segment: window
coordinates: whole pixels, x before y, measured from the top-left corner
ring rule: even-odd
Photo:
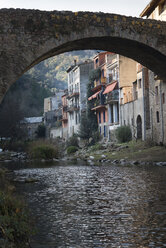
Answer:
[[[78,124],[77,113],[76,114],[76,126]]]
[[[139,79],[138,82],[138,87],[140,90],[141,86],[141,79]]]
[[[114,113],[113,104],[111,104],[111,123],[114,123]]]
[[[156,100],[156,104],[158,104],[159,100],[158,90],[158,86],[156,86],[155,89],[155,94]]]
[[[101,113],[99,111],[99,123],[101,123]]]
[[[134,83],[133,86],[133,94],[134,100],[137,100],[138,98],[137,86],[138,85]]]
[[[162,102],[164,105],[165,101],[165,93],[162,93]]]
[[[105,122],[105,111],[103,111],[103,122]]]
[[[104,137],[106,137],[106,126],[104,124]]]
[[[117,103],[117,122],[119,122],[119,103]]]
[[[104,77],[104,69],[102,69],[101,74],[102,77]]]
[[[159,117],[159,111],[157,111],[156,114],[157,123],[159,123],[160,122]]]

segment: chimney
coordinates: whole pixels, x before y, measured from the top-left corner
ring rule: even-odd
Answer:
[[[77,64],[76,58],[74,61],[74,66],[78,65]]]

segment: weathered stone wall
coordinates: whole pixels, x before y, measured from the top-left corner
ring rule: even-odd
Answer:
[[[63,52],[75,50],[90,49],[98,49],[110,51],[129,57],[139,62],[159,75],[163,78],[166,78],[166,72],[165,68],[166,62],[166,23],[154,20],[146,20],[138,18],[129,17],[113,14],[96,13],[88,12],[67,12],[30,10],[14,9],[1,9],[0,12],[0,100],[1,100],[11,84],[15,82],[23,73],[36,64],[45,59]]]
[[[150,120],[151,125],[150,134],[151,139],[156,143],[161,144],[166,144],[166,81],[164,82],[159,80],[155,80],[154,73],[150,71],[149,72],[149,89],[150,109]],[[156,87],[158,87],[158,95],[157,97]],[[157,119],[157,111],[159,114],[159,119]]]

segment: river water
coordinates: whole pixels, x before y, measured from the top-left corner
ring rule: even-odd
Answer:
[[[83,164],[72,164],[68,165],[62,164],[56,164],[49,166],[39,165],[33,168],[26,168],[15,170],[15,176],[21,180],[26,177],[30,177],[38,179],[37,183],[17,184],[18,191],[25,197],[38,231],[31,241],[32,248],[107,248],[127,248],[166,247],[166,167],[148,166],[143,167],[135,166],[129,167],[125,166],[87,166]]]

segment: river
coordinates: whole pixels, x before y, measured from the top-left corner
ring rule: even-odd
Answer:
[[[59,163],[54,165],[40,165],[30,168],[21,168],[14,171],[16,178],[22,179],[26,177],[30,177],[38,179],[37,183],[17,184],[17,189],[25,198],[28,205],[38,231],[31,241],[31,248],[115,248],[127,248],[166,247],[166,167],[148,166],[118,166],[112,165],[108,166],[88,166],[84,164],[72,164],[68,165]]]

